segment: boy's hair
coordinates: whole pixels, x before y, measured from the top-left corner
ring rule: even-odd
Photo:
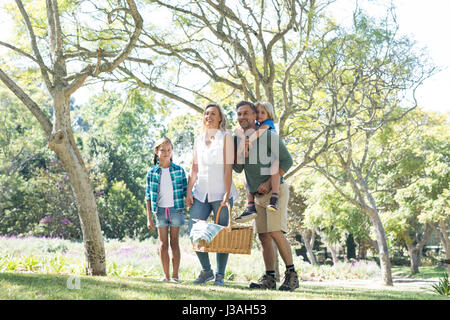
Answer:
[[[221,118],[221,122],[219,124],[219,130],[224,131],[226,130],[226,127],[227,119],[223,110],[219,105],[215,104],[208,104],[204,110],[203,115],[205,115],[207,109],[211,107],[215,107],[219,112]],[[205,130],[206,126],[205,123],[203,123]],[[204,122],[204,119],[203,120]]]
[[[275,121],[275,114],[273,105],[269,102],[259,102],[259,101],[255,103],[255,107],[261,107],[265,109],[268,114],[269,119]]]
[[[255,112],[256,115],[257,111],[257,110],[254,104],[248,101],[243,100],[238,103],[237,102],[236,108],[236,112],[241,106],[248,105],[252,108],[251,109]]]
[[[158,158],[157,154],[159,147],[165,143],[169,143],[171,145],[172,151],[173,149],[173,145],[170,139],[166,137],[160,137],[155,143],[153,148],[154,152],[154,162],[155,166],[159,161],[159,156]],[[172,156],[170,160],[173,161]]]

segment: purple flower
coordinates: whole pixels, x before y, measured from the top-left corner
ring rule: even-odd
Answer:
[[[42,219],[41,218],[40,223],[46,223],[50,222],[54,220],[54,218],[50,217],[46,217]]]
[[[65,225],[71,224],[71,221],[67,219],[63,219],[62,218],[61,223]]]

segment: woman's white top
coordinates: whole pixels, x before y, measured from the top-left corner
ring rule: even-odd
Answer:
[[[211,142],[207,147],[205,139],[205,133],[198,136],[195,140],[195,145],[197,149],[198,172],[196,184],[194,188],[194,197],[203,203],[208,197],[208,202],[218,201],[218,200],[222,201],[225,194],[224,165],[224,140],[226,131],[217,130],[213,139],[211,139]],[[232,181],[229,198],[234,200],[235,202],[238,197],[238,192],[233,182]]]
[[[174,207],[173,187],[170,173],[169,168],[161,168],[160,182],[160,186],[158,196],[158,207],[167,208]]]

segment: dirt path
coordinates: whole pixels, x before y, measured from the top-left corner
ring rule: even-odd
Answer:
[[[353,287],[357,288],[378,289],[407,290],[416,291],[431,290],[433,284],[437,284],[440,280],[437,278],[424,279],[416,278],[411,278],[403,276],[393,276],[393,286],[391,287],[384,285],[380,279],[359,279],[337,280],[309,281],[303,281],[300,283],[306,284],[323,286],[327,286],[334,285],[332,286]]]

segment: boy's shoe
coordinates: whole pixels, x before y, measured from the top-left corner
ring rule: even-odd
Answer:
[[[214,285],[220,286],[224,286],[224,275],[220,274],[216,274]]]
[[[293,291],[297,288],[299,288],[299,281],[297,273],[294,271],[286,271],[285,274],[283,281],[283,283],[279,288],[280,291]]]
[[[251,282],[249,287],[252,289],[268,289],[275,290],[276,288],[276,278],[270,275],[265,274],[260,278],[259,277],[258,282],[254,283],[255,282]]]
[[[236,219],[235,217],[235,222],[240,223],[244,223],[249,221],[255,218],[257,214],[256,208],[254,207],[247,207],[245,211],[239,216]]]
[[[201,284],[206,283],[206,282],[214,279],[214,275],[212,271],[213,270],[207,271],[202,270],[200,274],[197,279],[192,282],[195,284]]]
[[[277,197],[271,197],[268,206],[267,204],[267,208],[270,212],[275,213],[277,212],[278,208],[278,204],[279,198]]]

